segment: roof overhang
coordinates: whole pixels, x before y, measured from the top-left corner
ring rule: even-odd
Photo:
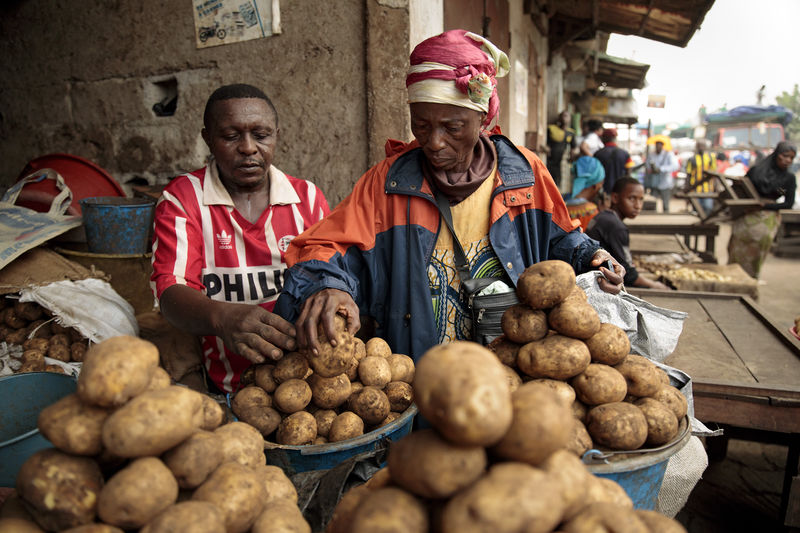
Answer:
[[[558,52],[563,46],[572,41],[593,38],[597,31],[637,36],[681,47],[685,47],[701,24],[715,0],[640,0],[636,1],[604,0],[559,0],[548,2],[548,12],[549,18],[548,31],[550,53]]]
[[[645,78],[650,66],[627,59],[619,57],[611,56],[602,52],[594,52],[591,54],[597,58],[596,65],[593,75],[595,83],[604,84],[610,87],[632,89],[642,89],[645,85]]]

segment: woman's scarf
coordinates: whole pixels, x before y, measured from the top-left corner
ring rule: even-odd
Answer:
[[[455,205],[461,202],[476,190],[492,172],[495,166],[496,154],[494,146],[487,136],[481,134],[473,152],[473,157],[470,167],[464,172],[453,172],[436,169],[424,158],[422,169],[426,180],[447,197],[451,205]]]
[[[755,165],[746,173],[753,184],[760,196],[774,200],[785,194],[788,180],[795,180],[794,175],[786,169],[780,169],[777,165],[777,155],[787,152],[793,152],[797,153],[797,149],[792,143],[785,141],[781,141],[776,147],[772,154]]]

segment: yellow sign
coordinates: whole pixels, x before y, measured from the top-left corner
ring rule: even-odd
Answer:
[[[608,97],[592,97],[590,104],[590,115],[607,115],[609,107],[609,101]]]
[[[647,107],[660,108],[664,108],[665,104],[666,96],[664,95],[649,95],[648,100]]]

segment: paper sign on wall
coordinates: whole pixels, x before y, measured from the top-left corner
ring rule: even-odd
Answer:
[[[196,34],[196,48],[203,48],[266,37],[280,32],[280,21],[279,0],[192,0]]]

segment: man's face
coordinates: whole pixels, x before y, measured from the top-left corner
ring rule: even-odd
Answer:
[[[565,111],[559,115],[559,124],[564,125],[565,125],[569,124],[571,116],[569,112]]]
[[[660,142],[656,142],[655,145],[655,150],[657,154],[660,154],[662,150],[664,145]]]
[[[203,129],[202,135],[215,159],[221,179],[226,186],[241,189],[255,189],[267,183],[268,170],[272,162],[278,135],[275,114],[267,102],[259,98],[235,98],[218,101],[213,104],[208,127]]]
[[[707,144],[705,140],[698,140],[696,143],[696,148],[697,152],[702,153],[707,149]]]
[[[411,103],[410,107],[412,132],[418,141],[426,157],[433,167],[438,170],[461,172],[467,171],[472,161],[473,151],[478,141],[483,119],[483,113],[463,107],[447,104],[425,103]]]
[[[776,165],[782,170],[786,170],[791,164],[796,155],[796,153],[792,151],[788,151],[776,155]]]
[[[623,218],[635,218],[640,212],[643,206],[644,192],[644,187],[640,184],[629,184],[619,193],[612,193],[612,201],[616,208]]]

